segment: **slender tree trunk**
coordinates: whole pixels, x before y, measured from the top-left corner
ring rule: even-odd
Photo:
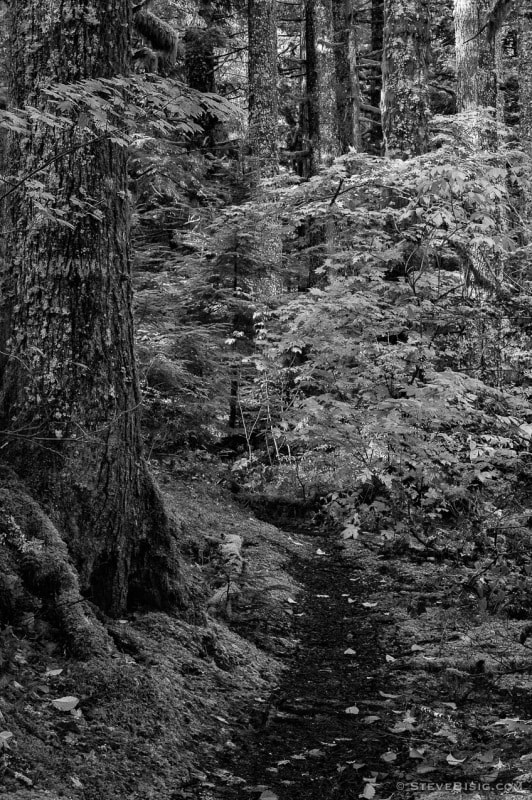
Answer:
[[[371,0],[371,50],[374,59],[382,59],[384,24],[384,0]],[[370,92],[370,104],[375,108],[380,107],[382,84],[382,70],[372,73],[372,80]],[[379,152],[382,145],[382,129],[381,125],[373,124],[370,129],[370,140]]]
[[[487,24],[491,5],[490,0],[455,0],[454,5],[456,44],[457,92],[457,106],[459,112],[469,112],[472,116],[470,128],[474,145],[482,149],[494,150],[497,143],[496,124],[497,86],[495,34],[491,26]]]
[[[429,0],[385,0],[385,20],[384,31],[381,108],[386,156],[408,158],[426,152],[428,145],[429,104],[428,97],[429,19]]]
[[[518,0],[518,63],[519,85],[520,129],[520,136],[521,146],[532,158],[532,6],[528,0]]]
[[[351,147],[361,152],[362,144],[360,121],[360,107],[361,103],[358,70],[358,57],[353,4],[353,0],[332,0],[332,7],[335,39],[334,44],[334,50],[336,77],[336,99],[339,135],[340,153],[346,153]]]
[[[334,37],[332,10],[332,0],[305,0],[305,11],[306,72],[307,78],[308,122],[311,151],[311,174],[316,174],[321,166],[328,166],[341,151],[339,138],[338,111],[336,100],[336,90],[337,86],[335,70]]]
[[[248,0],[248,20],[249,54],[248,68],[249,80],[249,127],[248,138],[251,154],[252,173],[256,182],[263,178],[277,174],[279,166],[278,139],[277,39],[276,12],[276,0]]]
[[[34,115],[24,138],[12,136],[11,161],[14,176],[40,169],[36,181],[26,180],[4,206],[5,253],[1,277],[0,386],[0,428],[4,441],[1,452],[52,517],[66,543],[78,569],[82,591],[109,613],[122,614],[129,601],[140,600],[161,605],[176,601],[181,587],[174,535],[160,496],[143,461],[139,421],[140,399],[133,346],[132,298],[129,245],[129,208],[125,149],[92,125],[81,101],[71,113],[71,122],[52,127]],[[44,93],[45,86],[109,77],[127,74],[131,12],[129,0],[110,0],[94,7],[71,0],[12,0],[10,18],[11,98],[18,107],[31,106],[53,117],[54,111]]]
[[[532,7],[528,0],[518,0],[518,59],[519,89],[519,123],[520,145],[529,160],[529,169],[532,162]],[[525,224],[523,240],[528,243],[532,240],[532,188],[525,183],[525,187],[523,191],[522,214]]]

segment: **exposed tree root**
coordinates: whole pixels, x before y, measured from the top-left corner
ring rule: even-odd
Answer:
[[[88,604],[81,595],[77,573],[70,559],[66,545],[56,527],[13,474],[2,469],[3,485],[0,489],[0,623],[20,623],[25,616],[32,613],[46,618],[59,628],[72,652],[79,657],[85,658],[97,654],[108,653],[114,649],[112,641]]]

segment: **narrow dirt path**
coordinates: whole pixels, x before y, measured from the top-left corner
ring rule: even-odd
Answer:
[[[259,797],[283,800],[347,800],[361,796],[367,783],[363,778],[384,768],[379,756],[393,744],[393,735],[371,726],[371,717],[378,708],[390,703],[380,675],[386,657],[380,646],[380,630],[390,624],[390,618],[364,606],[373,576],[355,559],[348,560],[334,549],[332,539],[311,539],[316,555],[312,561],[294,558],[289,569],[306,591],[299,604],[294,605],[294,636],[298,641],[298,647],[278,688],[266,702],[257,704],[255,727],[238,745],[238,754],[223,765],[241,780],[215,796],[224,798]]]
[[[459,565],[415,552],[393,555],[372,544],[369,548],[359,542],[341,550],[334,538],[299,536],[307,552],[291,557],[286,568],[304,590],[295,604],[292,600],[294,649],[279,685],[269,698],[257,698],[249,729],[233,737],[232,746],[221,758],[219,771],[192,798],[199,800],[337,800],[393,798],[397,800],[449,800],[465,794],[472,800],[503,794],[507,798],[530,796],[532,713],[523,699],[531,684],[532,660],[519,644],[520,623],[479,613],[477,603],[458,588],[464,583]]]

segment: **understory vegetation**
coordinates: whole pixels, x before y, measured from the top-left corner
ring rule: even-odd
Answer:
[[[322,798],[331,780],[331,799],[367,798],[426,774],[531,781],[528,719],[513,718],[531,687],[532,578],[532,80],[532,17],[525,0],[307,0],[300,2],[205,0],[112,0],[106,3],[14,1],[0,10],[0,58],[10,69],[0,120],[2,258],[0,269],[0,776],[16,800],[65,799],[234,800],[242,788],[265,800]],[[268,785],[252,763],[266,741]],[[358,703],[378,708],[360,719]]]

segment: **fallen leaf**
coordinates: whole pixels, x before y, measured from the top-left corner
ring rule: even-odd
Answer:
[[[379,695],[385,698],[390,699],[396,699],[400,697],[400,695],[396,694],[390,694],[380,691],[379,690]]]
[[[358,770],[365,766],[365,762],[361,762],[347,761],[346,763],[350,765],[354,770]]]
[[[55,699],[51,701],[53,706],[57,709],[61,711],[67,712],[75,709],[79,702],[79,698],[72,696],[66,696],[61,698]]]
[[[367,601],[362,603],[362,606],[366,608],[372,608],[377,607],[378,603],[376,602],[371,602]]]
[[[382,760],[387,763],[391,763],[397,759],[397,755],[395,752],[389,751],[380,756],[381,760]]]
[[[319,598],[328,598],[331,596],[327,594],[317,594],[316,597]]]
[[[380,717],[375,715],[371,715],[363,718],[363,722],[367,724],[371,724],[375,722],[380,720]]]
[[[348,648],[348,649],[344,651],[344,655],[347,655],[352,656],[356,655],[356,651],[351,648]]]
[[[374,785],[370,783],[365,784],[363,792],[358,796],[366,799],[364,800],[371,800],[375,797],[376,791]]]
[[[410,748],[409,751],[409,757],[415,759],[421,758],[422,759],[424,758],[425,748]]]
[[[414,644],[411,647],[411,651],[414,652],[418,652],[423,650],[423,649],[420,645]]]
[[[297,601],[290,597],[289,597],[287,598],[286,598],[285,602],[289,604],[297,604]]]
[[[434,733],[434,736],[441,736],[446,738],[453,743],[457,743],[457,738],[455,734],[449,728],[444,726]]]
[[[391,728],[388,729],[394,733],[399,733],[410,732],[415,729],[412,723],[403,720],[398,722]]]
[[[268,789],[267,791],[262,792],[259,798],[259,800],[278,800],[278,796],[275,793]]]
[[[308,751],[308,755],[314,758],[319,758],[325,756],[325,752],[319,748],[315,748]]]
[[[476,758],[480,761],[484,763],[489,763],[490,765],[493,761],[494,757],[494,752],[490,750],[483,753],[476,754]]]
[[[327,555],[326,552],[322,551],[319,547],[316,551],[316,554],[321,556],[326,555]]]
[[[466,761],[466,757],[459,759],[455,758],[450,752],[446,759],[447,763],[452,766],[455,766],[465,762]]]
[[[59,676],[63,671],[62,667],[57,669],[52,669],[46,670],[45,675],[47,677],[54,677]]]
[[[0,732],[0,750],[6,750],[10,749],[8,742],[13,736],[13,732],[5,731]]]
[[[397,659],[388,654],[386,654],[385,658],[386,662],[391,663],[395,662],[396,660]]]
[[[426,763],[419,764],[416,769],[416,772],[421,775],[430,773],[436,771],[436,766],[428,762],[424,762]]]
[[[70,780],[74,786],[74,787],[78,789],[82,789],[84,785],[83,784],[76,776],[70,776]]]
[[[359,710],[358,707],[354,706],[352,706],[345,709],[345,711],[346,714],[354,715],[358,715],[359,714]]]
[[[214,718],[224,724],[229,724],[228,720],[221,716],[219,716],[215,715]]]

